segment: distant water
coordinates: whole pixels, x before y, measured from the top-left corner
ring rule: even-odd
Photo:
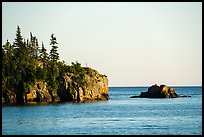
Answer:
[[[202,135],[202,87],[174,87],[177,94],[184,95],[189,95],[193,97],[189,98],[158,99],[140,98],[131,98],[129,96],[138,95],[143,91],[147,91],[148,87],[110,87],[109,92],[110,100],[90,103],[72,103],[52,104],[44,105],[40,104],[36,105],[18,105],[2,106],[2,135],[12,134],[16,134],[20,135],[25,134],[29,134],[36,135],[34,134],[47,135],[53,134],[62,135],[115,135]]]

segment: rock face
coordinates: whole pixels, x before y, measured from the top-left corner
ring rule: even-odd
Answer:
[[[90,68],[84,68],[86,73],[85,72],[84,79],[85,84],[84,86],[78,85],[78,84],[75,77],[74,77],[72,73],[66,73],[60,78],[61,84],[59,89],[58,90],[58,94],[62,102],[63,101],[73,101],[82,102],[90,100],[107,100],[109,99],[108,92],[108,81],[107,76],[99,74],[97,71]]]
[[[165,85],[160,85],[159,87],[156,83],[155,85],[153,85],[150,87],[149,87],[147,92],[141,92],[140,96],[131,96],[131,98],[139,98],[137,97],[142,98],[170,98],[185,97],[191,97],[189,96],[181,96],[176,94],[173,88],[169,88]]]
[[[38,81],[34,84],[32,84],[28,85],[28,90],[25,95],[25,101],[28,102],[50,102],[52,101],[52,97],[49,93],[47,87],[47,83],[43,81]]]

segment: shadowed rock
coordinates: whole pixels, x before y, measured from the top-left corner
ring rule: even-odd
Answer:
[[[160,85],[159,87],[156,83],[155,85],[153,85],[150,87],[149,87],[147,92],[140,92],[142,93],[138,96],[132,96],[129,98],[171,98],[186,97],[192,97],[190,96],[184,96],[178,95],[176,94],[174,89],[173,88],[169,88],[165,85]]]

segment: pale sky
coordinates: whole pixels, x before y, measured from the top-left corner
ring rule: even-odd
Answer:
[[[30,31],[38,38],[39,43],[44,42],[45,46],[49,52],[51,48],[50,44],[50,38],[52,33],[56,36],[58,43],[58,51],[60,55],[60,60],[64,60],[68,65],[75,61],[79,61],[84,66],[88,66],[95,69],[101,73],[107,75],[109,80],[109,86],[149,86],[153,84],[163,84],[175,86],[202,85],[202,2],[186,2],[176,3],[172,2],[168,3],[154,2],[153,3],[147,2],[144,3],[138,2],[131,3],[117,2],[65,2],[55,3],[41,2],[2,2],[2,44],[5,44],[7,39],[11,42],[15,40],[16,29],[18,25],[21,29],[24,38],[29,38]]]

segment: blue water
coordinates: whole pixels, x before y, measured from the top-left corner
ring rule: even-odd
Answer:
[[[52,134],[63,135],[116,135],[202,135],[202,87],[174,87],[177,94],[184,95],[189,95],[193,97],[187,98],[159,99],[139,98],[131,98],[129,96],[138,95],[143,91],[147,91],[148,87],[109,87],[109,94],[110,100],[90,103],[71,103],[51,104],[45,105],[41,104],[33,105],[7,105],[2,107],[2,135],[13,134],[33,134],[48,135]]]

